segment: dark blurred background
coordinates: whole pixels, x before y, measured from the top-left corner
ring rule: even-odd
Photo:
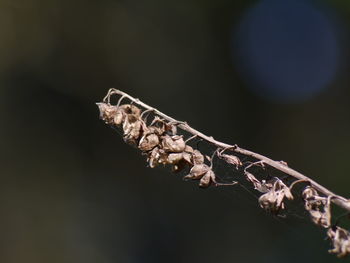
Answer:
[[[337,262],[336,256],[328,255],[329,244],[323,232],[304,219],[287,220],[274,218],[262,211],[254,197],[233,187],[202,190],[195,183],[185,182],[165,169],[148,169],[143,157],[134,149],[124,144],[119,134],[99,120],[96,104],[111,87],[122,89],[179,120],[186,120],[194,127],[220,140],[259,152],[278,160],[285,160],[290,165],[340,194],[348,196],[348,150],[350,146],[349,49],[350,4],[347,0],[291,1],[272,0],[250,1],[207,0],[167,1],[154,0],[142,1],[0,0],[0,140],[1,144],[0,255],[1,262],[215,262]]]

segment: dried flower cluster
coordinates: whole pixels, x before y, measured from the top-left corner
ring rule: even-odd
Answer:
[[[216,181],[216,177],[211,165],[204,163],[210,158],[206,156],[186,143],[182,135],[177,135],[177,123],[168,122],[156,116],[149,126],[143,118],[143,112],[136,105],[126,104],[116,106],[105,103],[97,103],[100,110],[100,117],[105,123],[115,127],[122,128],[124,141],[129,144],[137,147],[143,154],[147,156],[147,161],[150,167],[153,168],[159,165],[172,165],[172,172],[179,172],[185,168],[189,168],[189,174],[183,177],[184,179],[199,180],[199,186],[205,188],[211,185],[222,185]],[[231,158],[234,165],[241,165],[238,157],[225,154],[223,158]]]
[[[275,161],[263,156],[238,147],[219,142],[195,130],[183,122],[179,122],[119,90],[111,89],[102,103],[97,103],[100,111],[100,117],[107,124],[122,129],[125,142],[138,148],[146,156],[149,166],[153,168],[161,164],[171,166],[174,173],[185,169],[189,172],[183,179],[199,180],[199,186],[205,188],[211,186],[224,185],[218,182],[212,167],[212,162],[214,155],[234,167],[236,172],[242,171],[245,180],[256,190],[261,194],[258,200],[260,207],[274,214],[278,214],[282,210],[286,209],[286,200],[293,200],[292,188],[298,183],[304,182],[308,185],[303,188],[301,196],[304,203],[304,208],[309,214],[312,222],[321,227],[327,229],[327,235],[334,247],[328,252],[336,254],[339,258],[350,254],[350,232],[331,223],[331,202],[335,203],[350,212],[350,201],[340,196],[336,195],[309,178],[289,168],[284,161]],[[199,137],[218,147],[211,158],[186,143],[193,138],[185,139],[178,132],[178,127],[193,135],[193,137]],[[259,180],[253,173],[248,171],[252,167],[266,171],[268,167],[272,167],[286,174],[295,179],[291,184],[286,183],[279,177],[270,177],[266,180]],[[242,163],[238,155],[223,153],[228,150],[254,158],[256,162]],[[122,96],[116,106],[110,104],[110,97],[114,93]],[[145,116],[149,112],[154,112],[154,118],[148,125]],[[129,98],[133,103],[119,105],[124,97]],[[239,183],[234,181],[230,185]],[[133,105],[137,103],[140,107]]]

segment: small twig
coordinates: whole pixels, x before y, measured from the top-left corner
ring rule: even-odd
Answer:
[[[299,183],[304,182],[309,183],[309,180],[302,179],[294,181],[289,187],[291,191],[295,185]]]
[[[333,203],[346,210],[350,212],[350,201],[346,198],[336,194],[320,184],[299,172],[287,166],[279,161],[275,161],[267,157],[249,150],[244,149],[236,145],[232,145],[228,144],[215,140],[212,136],[208,136],[193,128],[185,122],[178,121],[173,118],[154,108],[133,97],[122,91],[115,89],[110,89],[107,95],[103,100],[109,103],[111,95],[116,94],[120,95],[123,98],[127,98],[134,103],[137,104],[147,110],[152,110],[155,114],[172,123],[176,123],[179,128],[206,141],[215,146],[226,151],[228,150],[259,160],[259,162],[274,168],[298,180],[299,181],[303,180],[309,182],[310,186],[311,186],[319,192],[326,196],[330,198]]]

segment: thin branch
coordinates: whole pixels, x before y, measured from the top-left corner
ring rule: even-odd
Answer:
[[[294,178],[299,181],[308,182],[310,186],[311,186],[319,192],[328,197],[332,197],[331,199],[333,203],[350,212],[350,201],[346,198],[336,194],[331,191],[310,178],[295,170],[289,167],[285,164],[279,161],[275,161],[267,157],[249,150],[244,149],[236,145],[232,145],[228,144],[215,140],[212,136],[208,136],[197,130],[193,128],[185,122],[178,121],[173,118],[154,108],[144,103],[137,98],[135,98],[124,92],[116,89],[111,89],[103,100],[109,104],[109,97],[113,94],[117,94],[121,96],[121,98],[128,98],[132,102],[144,108],[145,110],[155,112],[153,113],[157,115],[170,122],[177,123],[177,127],[195,136],[204,140],[217,147],[227,151],[231,151],[247,156],[251,157],[260,161],[265,164],[270,166]]]

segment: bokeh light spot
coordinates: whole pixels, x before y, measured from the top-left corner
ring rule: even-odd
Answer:
[[[311,98],[329,85],[335,75],[338,65],[338,48],[335,30],[327,16],[307,2],[295,1],[266,0],[260,2],[248,10],[238,25],[233,31],[233,59],[251,89],[257,94],[273,101],[286,102],[300,102]]]

